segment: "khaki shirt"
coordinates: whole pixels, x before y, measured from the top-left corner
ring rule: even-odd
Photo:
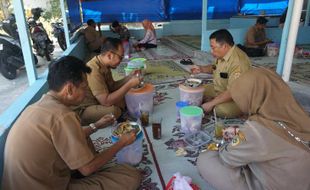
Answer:
[[[85,99],[83,101],[78,107],[83,107],[87,106],[100,104],[97,100],[95,96],[96,96],[103,93],[108,93],[112,92],[115,83],[113,79],[111,70],[106,66],[100,63],[96,55],[95,57],[90,60],[87,64],[91,69],[92,70],[90,74],[87,74],[87,79],[89,88],[87,90]]]
[[[221,159],[224,163],[233,168],[242,167],[245,179],[250,189],[285,189],[304,190],[310,188],[310,182],[309,178],[310,174],[310,153],[300,148],[293,145],[277,135],[270,130],[259,123],[254,121],[247,121],[244,126],[245,127],[240,128],[241,133],[239,135],[235,136],[232,142],[222,148],[219,153]]]
[[[120,40],[123,40],[121,41],[126,40],[128,41],[130,37],[130,33],[128,29],[126,28],[128,27],[122,26],[121,26],[119,34],[120,36]]]
[[[230,88],[230,86],[234,81],[236,79],[243,73],[247,71],[251,68],[251,64],[249,59],[247,55],[241,50],[237,47],[233,46],[222,59],[217,59],[214,64],[216,65],[216,70],[214,70],[213,75],[214,88],[217,94],[221,93],[225,91]]]
[[[70,109],[61,103],[51,95],[46,94],[37,102],[26,109],[17,120],[10,131],[5,145],[4,170],[2,185],[2,189],[8,189],[17,190],[21,189],[42,190],[50,190],[54,189],[63,190],[67,189],[71,176],[70,171],[77,169],[85,165],[94,159],[95,155],[89,149],[85,135],[81,127],[78,116]]]
[[[84,30],[85,37],[86,43],[88,47],[91,51],[96,50],[100,48],[102,44],[102,41],[100,35],[96,29],[90,26],[87,26]]]
[[[250,27],[246,34],[245,42],[245,46],[247,47],[254,48],[264,48],[265,45],[260,46],[249,44],[251,43],[260,42],[266,40],[266,36],[265,31],[264,29],[260,30],[258,30],[254,27],[256,26],[251,26],[253,27]]]

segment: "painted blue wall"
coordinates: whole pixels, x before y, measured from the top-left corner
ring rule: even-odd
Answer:
[[[201,20],[181,20],[183,21],[179,21],[163,22],[162,24],[158,23],[155,23],[162,25],[156,29],[156,34],[158,39],[159,38],[166,36],[173,35],[201,35],[201,24],[202,26]],[[208,28],[211,29],[224,28],[228,28],[230,23],[229,19],[219,19],[215,20],[208,20]],[[141,28],[135,29],[128,28],[131,34],[132,37],[133,35],[136,39],[140,39],[144,37],[144,31],[141,25]],[[107,29],[103,31],[102,32],[104,36],[113,37],[118,37],[118,35],[109,31]]]
[[[230,28],[245,28],[251,26],[255,24],[257,19],[257,16],[237,16],[230,18]],[[269,16],[264,17],[269,20],[268,21],[266,25],[268,27],[278,27],[279,23],[280,16],[273,16],[271,17]]]
[[[300,26],[299,29],[296,44],[310,44],[310,37],[309,39],[310,27],[308,26]],[[249,28],[234,28],[232,29],[228,29],[232,35],[234,39],[235,44],[243,44],[246,33],[248,29]],[[282,29],[278,28],[267,28],[266,30],[266,34],[268,38],[272,39],[274,42],[279,43],[280,43],[282,34]],[[210,51],[209,42],[209,38],[207,38],[205,42],[202,50],[205,51]],[[209,37],[215,30],[207,30],[209,31],[205,31],[205,35]]]

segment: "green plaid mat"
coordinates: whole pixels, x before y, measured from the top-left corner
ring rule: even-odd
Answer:
[[[174,61],[170,60],[161,60],[163,61],[149,60],[151,61],[146,61],[146,68],[144,76],[144,81],[148,83],[157,84],[165,83],[170,82],[182,80],[188,77],[190,74],[178,65]],[[124,70],[128,63],[122,62],[116,69],[112,70],[112,72],[114,80],[118,80],[124,77],[125,77],[125,70]]]

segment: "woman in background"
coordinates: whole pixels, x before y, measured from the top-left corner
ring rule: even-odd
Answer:
[[[149,20],[144,20],[142,23],[143,27],[145,31],[145,35],[143,39],[138,42],[138,44],[135,44],[134,47],[137,50],[135,51],[140,51],[141,49],[156,48],[157,46],[157,42],[156,33],[153,25],[151,21]]]

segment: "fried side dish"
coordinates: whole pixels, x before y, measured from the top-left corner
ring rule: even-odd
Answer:
[[[139,132],[140,128],[139,130],[139,125],[133,125],[128,122],[122,122],[124,123],[120,123],[117,128],[113,133],[114,136],[122,136],[120,135],[125,134],[131,132],[133,129],[136,133]]]

